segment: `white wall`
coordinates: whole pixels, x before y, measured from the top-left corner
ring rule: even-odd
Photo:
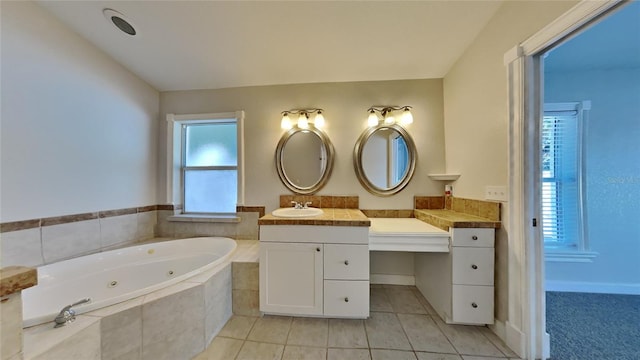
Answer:
[[[156,204],[157,138],[159,99],[159,93],[32,2],[3,2],[1,4],[1,72],[2,101],[1,118],[1,206],[0,221],[4,222]]]
[[[445,153],[447,172],[460,173],[461,177],[454,184],[454,196],[483,199],[486,185],[507,185],[508,165],[507,77],[503,59],[504,54],[575,5],[578,1],[506,1],[444,78],[443,86],[445,106]],[[509,215],[503,209],[501,216],[503,227],[497,231],[496,244],[496,318],[501,321],[508,320],[517,327],[522,326],[521,319],[508,319],[508,277],[507,268],[509,252],[508,242],[520,239],[509,239],[508,231],[505,227]]]
[[[332,176],[318,195],[359,195],[361,209],[412,209],[414,195],[438,195],[443,193],[442,185],[428,178],[427,173],[438,173],[444,171],[444,149],[442,87],[442,79],[422,80],[305,84],[234,88],[230,89],[163,92],[160,96],[160,114],[163,119],[167,113],[182,114],[226,112],[240,110],[245,110],[245,162],[246,180],[245,205],[265,205],[268,212],[278,207],[279,195],[291,193],[282,184],[277,174],[275,164],[275,148],[283,132],[280,127],[281,111],[307,107],[323,108],[327,125],[325,129],[335,148],[335,160]],[[373,105],[411,105],[415,121],[406,128],[414,139],[418,152],[418,161],[415,175],[410,184],[399,194],[385,198],[372,195],[361,186],[356,177],[353,164],[353,150],[359,135],[365,130],[368,115],[367,109]],[[158,197],[165,202],[166,132],[165,121],[161,120],[160,137],[160,152]]]
[[[568,263],[546,262],[546,281],[591,291],[631,291],[640,294],[640,268],[636,262],[640,250],[640,160],[640,68],[576,71],[545,74],[545,102],[563,102],[591,100],[592,106],[585,124],[586,206],[587,218],[585,223],[590,250],[599,253],[592,263]]]

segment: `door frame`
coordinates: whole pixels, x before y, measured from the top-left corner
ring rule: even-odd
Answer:
[[[623,0],[583,0],[565,13],[532,36],[504,54],[508,83],[508,174],[509,194],[507,227],[509,232],[508,283],[508,320],[505,324],[505,341],[519,356],[528,359],[547,359],[550,354],[550,339],[546,332],[545,313],[546,309],[544,279],[544,247],[541,234],[541,228],[533,225],[533,219],[541,219],[540,198],[541,179],[539,149],[539,123],[543,110],[541,56],[546,50],[564,40],[593,21],[624,2]]]

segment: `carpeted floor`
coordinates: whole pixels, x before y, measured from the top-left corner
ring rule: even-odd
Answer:
[[[625,295],[561,292],[546,292],[546,310],[547,331],[551,337],[551,360],[640,360],[640,295]]]

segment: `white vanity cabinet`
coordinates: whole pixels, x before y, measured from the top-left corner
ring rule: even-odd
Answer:
[[[495,230],[491,228],[451,228],[451,251],[447,254],[433,254],[425,253],[417,254],[416,263],[416,285],[438,313],[448,323],[477,324],[492,324],[494,320],[494,252]]]
[[[341,226],[285,225],[260,226],[260,311],[270,314],[357,318],[365,318],[369,316],[369,268],[368,227]]]

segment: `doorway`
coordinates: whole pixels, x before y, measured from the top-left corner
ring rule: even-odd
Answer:
[[[546,330],[550,337],[550,359],[640,359],[640,270],[637,266],[637,256],[640,252],[640,206],[636,205],[640,195],[640,185],[634,183],[640,179],[640,97],[640,2],[632,2],[619,7],[544,52],[541,56],[542,117],[539,121],[541,180],[540,186],[542,239],[544,247]]]
[[[522,321],[521,332],[507,330],[507,342],[512,348],[517,349],[520,355],[529,359],[549,358],[549,338],[546,332],[545,315],[545,253],[542,229],[537,223],[542,213],[540,200],[542,195],[540,121],[543,117],[544,100],[543,96],[544,76],[542,63],[544,54],[552,48],[573,37],[584,29],[614,13],[618,7],[623,8],[628,3],[617,1],[594,2],[582,1],[565,14],[524,42],[505,54],[509,84],[509,174],[510,202],[508,206],[510,217],[507,225],[513,242],[509,256],[509,318]]]

